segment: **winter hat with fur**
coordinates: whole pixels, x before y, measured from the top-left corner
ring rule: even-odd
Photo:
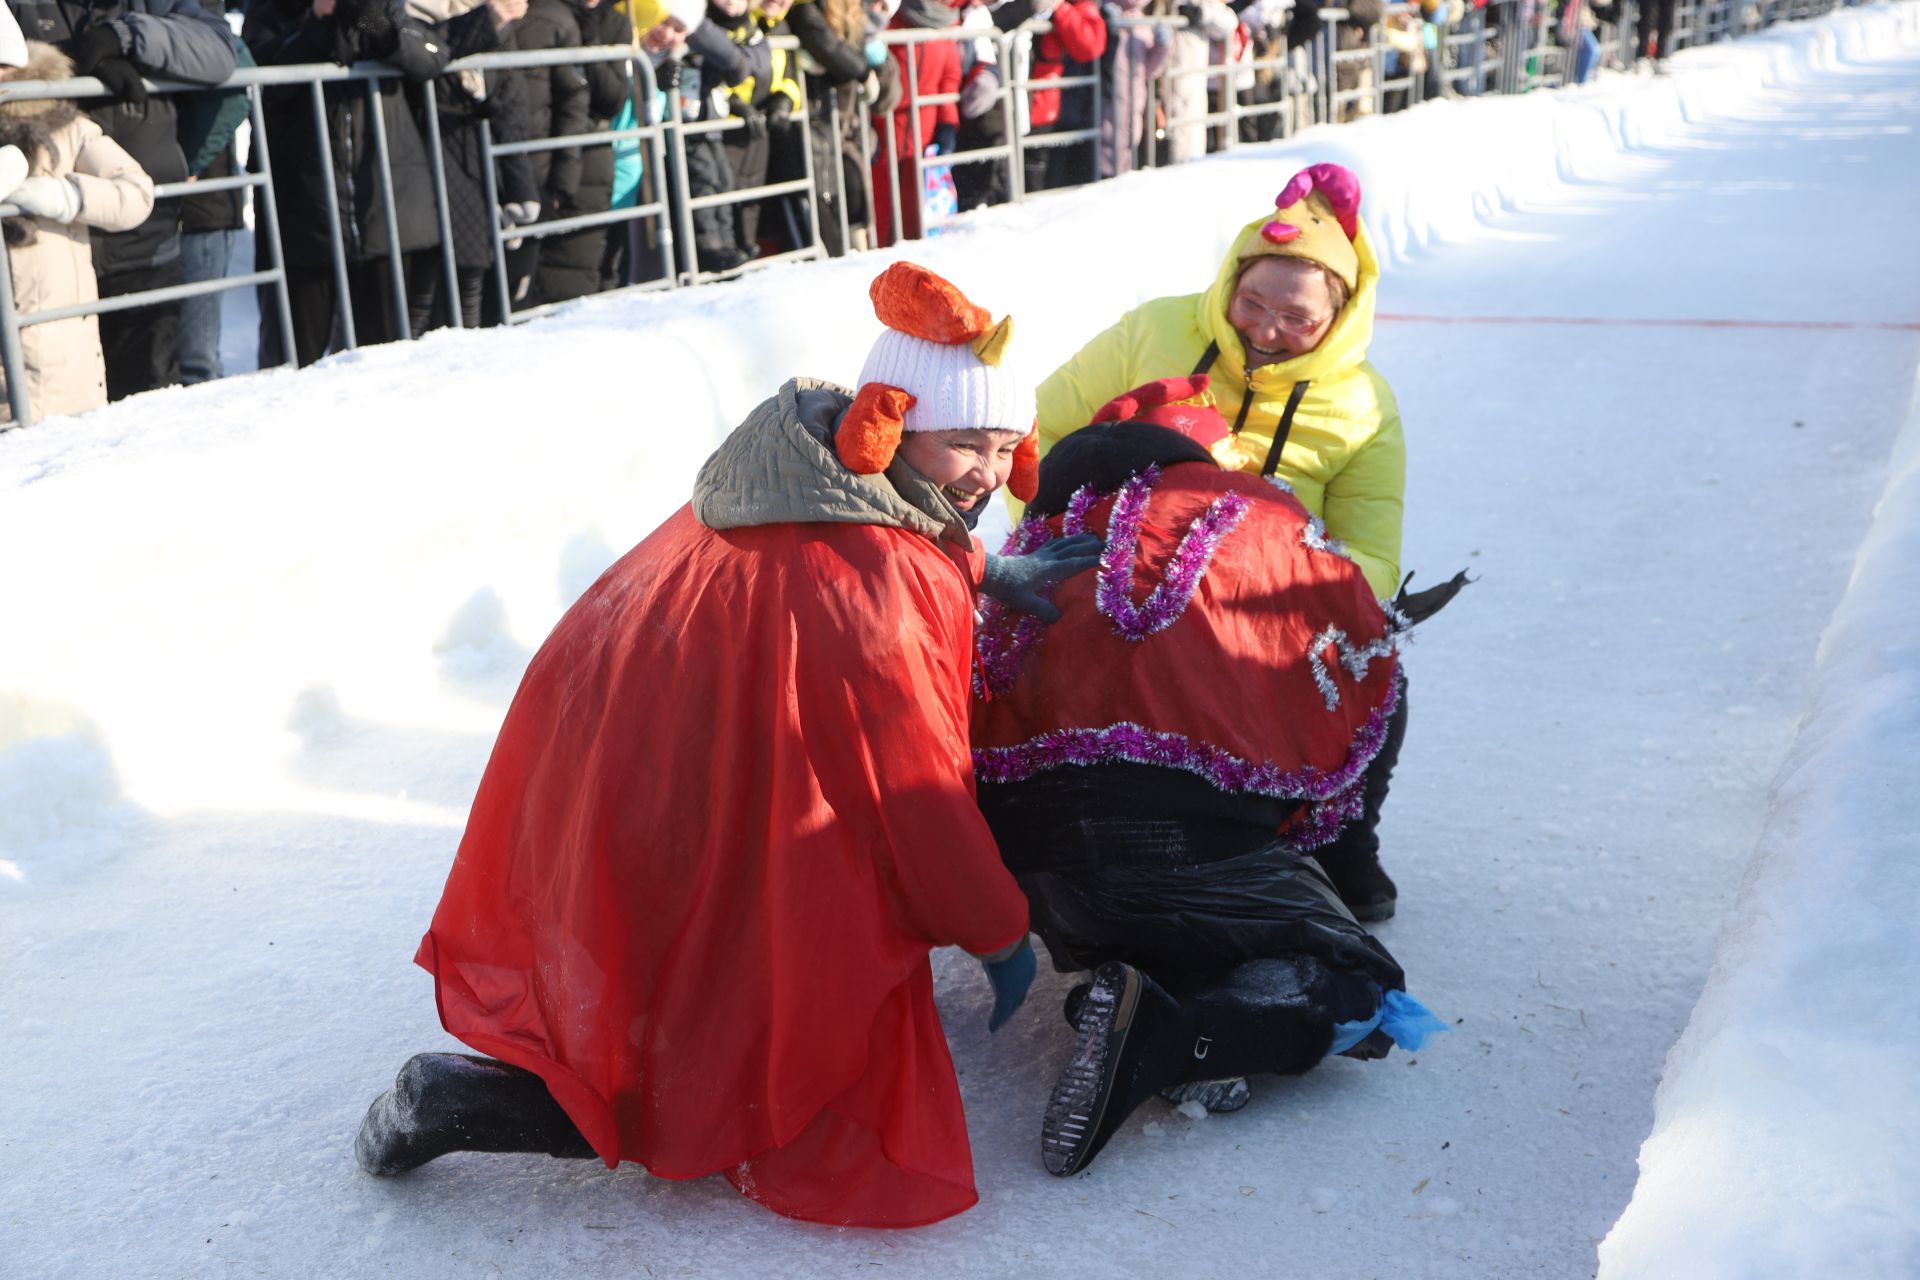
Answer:
[[[1296,257],[1321,265],[1340,278],[1351,292],[1358,286],[1359,262],[1353,239],[1357,236],[1361,191],[1357,175],[1339,164],[1319,163],[1297,172],[1275,200],[1276,214],[1241,253],[1241,267],[1262,256]]]
[[[875,474],[889,466],[904,432],[974,429],[1019,431],[1023,436],[1008,487],[1022,501],[1031,495],[1038,464],[1033,387],[1006,356],[1013,330],[1010,317],[995,323],[988,311],[973,304],[950,282],[919,265],[902,261],[889,266],[869,287],[876,314],[886,327],[871,349],[860,375],[856,398],[836,432],[837,455],[852,471]]]

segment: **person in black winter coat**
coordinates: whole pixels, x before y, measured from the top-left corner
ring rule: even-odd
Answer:
[[[410,330],[415,334],[446,325],[473,327],[482,323],[484,278],[493,261],[493,228],[501,213],[486,198],[479,126],[490,123],[496,143],[524,136],[516,73],[465,72],[437,80],[435,96],[457,295],[449,299],[443,252],[427,255],[431,262],[417,262],[409,277]],[[408,0],[412,16],[446,34],[453,58],[494,51],[512,44],[517,22],[526,16],[528,0],[493,0],[484,4],[488,22],[455,21],[483,5],[481,0]],[[516,186],[510,174],[526,168],[525,156],[502,157],[497,194],[503,207],[534,199],[530,185]],[[449,301],[458,305],[458,315],[450,311]]]
[[[324,173],[332,171],[356,344],[362,345],[407,337],[406,297],[395,297],[388,255],[397,248],[404,273],[438,267],[429,256],[409,257],[439,244],[430,160],[408,89],[442,70],[462,28],[490,23],[485,7],[452,19],[445,34],[408,15],[402,0],[251,0],[241,35],[261,66],[379,60],[400,70],[406,78],[328,84],[324,87],[330,154],[321,155],[306,85],[264,90],[263,103],[292,316],[296,359],[304,367],[328,352],[341,300],[336,297]],[[390,164],[397,246],[390,240],[370,112],[381,112]],[[262,293],[261,364],[284,361],[270,297]],[[257,263],[267,264],[265,238],[257,242]]]
[[[171,96],[148,97],[141,76],[212,85],[228,79],[236,66],[233,45],[224,21],[192,0],[8,0],[26,38],[60,46],[73,61],[75,75],[98,77],[113,95],[107,103],[90,106],[89,115],[160,184],[185,181],[189,170],[178,136],[176,107]],[[180,381],[175,351],[179,320],[178,302],[103,314],[98,318],[110,400]],[[147,221],[133,231],[92,235],[93,261],[102,299],[182,283],[179,202],[161,199]]]
[[[604,132],[631,95],[625,64],[611,61],[521,71],[529,137],[557,137]],[[611,145],[600,143],[531,155],[544,220],[606,211],[611,205],[614,163]],[[520,49],[557,49],[632,43],[631,23],[610,0],[530,0],[528,14],[515,35]],[[540,240],[531,303],[551,303],[598,292],[608,230],[603,226]]]

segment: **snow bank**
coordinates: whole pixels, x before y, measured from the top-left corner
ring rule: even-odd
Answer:
[[[38,733],[17,708],[23,693],[94,727],[101,785],[67,793],[82,806],[129,800],[160,813],[220,807],[392,813],[387,802],[324,795],[289,778],[288,761],[310,743],[316,687],[334,714],[448,730],[489,733],[523,660],[583,584],[678,504],[699,461],[743,413],[793,372],[851,381],[875,328],[863,291],[882,257],[774,269],[738,285],[591,303],[513,333],[438,333],[416,344],[361,350],[298,374],[279,370],[156,394],[0,438],[0,541],[37,552],[0,563],[0,600],[35,625],[0,628],[0,786],[34,791],[40,756],[18,748]],[[1230,235],[1305,161],[1336,158],[1362,173],[1370,218],[1390,263],[1445,241],[1482,235],[1495,212],[1561,191],[1590,167],[1669,132],[1706,108],[1730,110],[1770,82],[1911,32],[1916,5],[1864,11],[1690,54],[1688,73],[1657,84],[1618,79],[1554,96],[1447,102],[1017,207],[988,211],[909,252],[1020,321],[1024,360],[1049,369],[1085,337],[1085,320],[1206,279]],[[7,848],[36,842],[47,823],[35,817],[1,820]],[[116,528],[99,511],[147,512],[160,485],[162,518]],[[461,813],[414,808],[408,816],[453,825]],[[1041,269],[1013,246],[1045,240]]]
[[[1772,811],[1698,1006],[1667,1063],[1633,1201],[1600,1248],[1601,1279],[1848,1276],[1853,1280],[1904,1280],[1920,1274],[1920,1050],[1920,948],[1915,947],[1913,910],[1920,897],[1914,802],[1915,763],[1920,753],[1920,394],[1920,385],[1896,448],[1890,478],[1843,601],[1823,639],[1810,709],[1774,785]]]

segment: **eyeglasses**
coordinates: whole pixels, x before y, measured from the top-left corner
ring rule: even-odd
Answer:
[[[1242,295],[1236,294],[1231,300],[1230,311],[1238,314],[1243,324],[1249,324],[1263,317],[1285,332],[1298,335],[1310,333],[1332,320],[1332,316],[1310,316],[1295,312],[1277,311],[1263,306]]]

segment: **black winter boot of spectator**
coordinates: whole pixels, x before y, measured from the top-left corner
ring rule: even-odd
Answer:
[[[394,1087],[374,1101],[355,1140],[355,1154],[362,1169],[375,1176],[398,1175],[453,1151],[542,1153],[561,1158],[586,1158],[595,1154],[537,1075],[491,1059],[459,1054],[427,1053],[414,1056],[401,1068]]]

